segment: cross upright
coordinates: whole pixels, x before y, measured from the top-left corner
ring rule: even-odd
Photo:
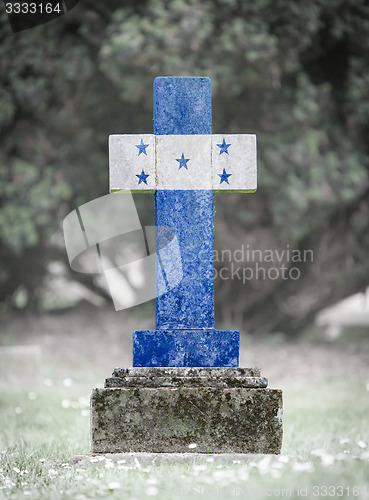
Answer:
[[[158,231],[156,235],[156,330],[135,331],[133,337],[133,367],[238,367],[239,355],[239,331],[215,330],[214,304],[213,191],[240,192],[256,192],[256,136],[251,134],[230,134],[212,135],[211,84],[209,77],[157,77],[154,82],[154,134],[128,135],[110,135],[109,142],[110,191],[155,192],[155,226],[173,228],[178,239],[181,255],[181,265],[173,261],[166,266],[167,274],[162,269],[158,250],[164,246],[165,234]],[[163,283],[175,283],[180,269],[184,276],[176,286],[169,286],[166,293],[161,292]]]

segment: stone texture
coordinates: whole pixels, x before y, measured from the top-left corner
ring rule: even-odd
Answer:
[[[213,240],[213,198],[211,190],[172,190],[162,189],[155,192],[155,225],[172,228],[176,233],[181,251],[183,277],[181,283],[172,291],[157,298],[156,303],[156,326],[158,330],[171,329],[175,330],[193,328],[214,328]],[[154,132],[156,136],[179,135],[207,135],[212,133],[211,102],[211,83],[209,78],[159,77],[154,80]],[[161,248],[165,243],[157,236],[156,247]],[[165,344],[161,343],[162,357],[167,358],[164,351]],[[148,361],[147,366],[158,365],[157,361]],[[162,363],[158,359],[159,365],[165,366],[169,363]],[[172,346],[168,344],[168,349],[172,350]]]
[[[237,387],[260,388],[267,388],[268,382],[266,378],[260,376],[260,369],[256,368],[228,368],[222,367],[218,368],[192,367],[176,367],[172,368],[162,367],[155,367],[151,368],[143,367],[135,367],[131,368],[115,368],[111,377],[105,380],[105,387],[181,387],[185,386],[190,387]]]
[[[260,368],[231,368],[179,367],[155,367],[151,368],[143,367],[135,367],[131,368],[114,368],[113,375],[105,380],[105,387],[185,387],[238,387],[261,388],[267,387],[268,383],[266,377],[260,377]]]
[[[146,191],[154,191],[156,187],[155,162],[155,142],[153,134],[130,135],[120,135],[116,134],[109,137],[109,165],[110,179],[109,177],[110,192],[118,190],[126,190],[135,192]],[[136,148],[140,144],[148,145],[146,147]],[[141,178],[136,177],[142,174],[142,170],[145,173]]]
[[[258,388],[266,388],[268,384],[266,377],[230,377],[226,378],[212,377],[153,377],[149,378],[143,377],[128,377],[110,377],[105,380],[105,388],[122,387],[144,387],[148,388],[165,387],[181,387],[185,386],[200,387],[235,387]]]
[[[189,329],[187,330],[155,330],[135,331],[133,335],[133,366],[154,367],[170,366],[177,367],[237,367],[239,359],[239,331]]]
[[[92,452],[97,453],[136,452],[183,453],[188,452],[190,444],[196,443],[196,453],[280,453],[282,441],[282,392],[278,390],[264,389],[200,387],[184,387],[176,388],[162,387],[160,388],[112,388],[94,389],[91,398],[91,412]]]
[[[211,90],[211,80],[207,77],[157,77],[154,81],[154,131],[155,135],[200,135],[212,133]]]
[[[173,189],[182,190],[186,189],[197,190],[201,189],[206,190],[212,189],[211,148],[211,135],[158,135],[156,138],[156,161],[157,189]]]
[[[214,310],[213,251],[213,196],[211,190],[196,191],[192,190],[160,190],[155,193],[155,226],[172,228],[176,234],[181,252],[181,270],[183,274],[181,283],[169,293],[159,296],[156,301],[156,329],[214,328]],[[161,236],[161,232],[157,232],[156,249],[161,248],[167,245],[166,238]],[[164,268],[169,263],[165,263]]]
[[[137,377],[188,377],[261,377],[261,372],[260,368],[236,367],[156,367],[134,367],[124,368],[116,367],[113,372],[113,377],[124,377],[128,376],[132,377],[136,376]]]
[[[212,189],[211,152],[211,135],[156,135],[156,165],[157,189]]]
[[[212,135],[212,161],[213,183],[213,190],[218,191],[255,192],[257,188],[257,173],[256,150],[256,135],[238,134],[231,135],[227,134],[225,135]],[[226,147],[220,147],[218,146],[226,143]]]

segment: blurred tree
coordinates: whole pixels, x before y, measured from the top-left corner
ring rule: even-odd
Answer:
[[[70,209],[107,192],[107,134],[151,132],[153,77],[160,75],[209,75],[212,79],[214,132],[258,134],[259,191],[254,195],[217,195],[216,200],[215,235],[217,249],[273,250],[275,262],[250,262],[246,251],[239,262],[216,261],[218,272],[223,266],[231,277],[231,264],[241,272],[232,279],[216,280],[217,320],[242,325],[248,331],[279,331],[293,333],[306,326],[319,309],[365,287],[369,283],[368,241],[369,149],[367,140],[369,129],[369,8],[364,0],[309,0],[299,3],[287,0],[248,2],[240,0],[157,0],[96,3],[86,0],[61,19],[13,36],[2,17],[0,118],[3,146],[1,150],[0,275],[0,301],[12,295],[21,283],[35,299],[49,259],[62,258],[51,237],[59,219]],[[283,279],[281,271],[277,278],[241,279],[244,267],[256,274],[256,266],[298,268],[300,279]],[[313,250],[314,262],[293,262],[286,257],[287,250]],[[274,250],[286,252],[280,263]]]

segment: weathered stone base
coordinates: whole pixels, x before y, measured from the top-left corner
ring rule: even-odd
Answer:
[[[188,453],[192,449],[198,453],[261,453],[276,454],[280,453],[282,442],[282,390],[265,389],[266,381],[256,369],[234,368],[192,368],[190,372],[188,368],[134,368],[132,369],[115,369],[113,378],[107,379],[105,388],[94,390],[91,397],[91,422],[92,452],[99,453],[138,452],[165,453]],[[158,378],[163,381],[163,386],[158,386]],[[195,383],[193,379],[199,380],[197,386],[191,385]],[[188,447],[196,443],[196,447]]]

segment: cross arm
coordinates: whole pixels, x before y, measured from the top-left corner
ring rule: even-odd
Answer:
[[[252,134],[176,135],[160,135],[144,134],[142,135],[110,135],[109,143],[110,192],[129,190],[134,192],[162,190],[208,190],[232,192],[256,192],[257,185],[256,136]]]

